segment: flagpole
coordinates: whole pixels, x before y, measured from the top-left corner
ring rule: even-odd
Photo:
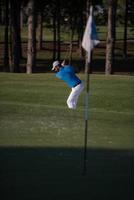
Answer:
[[[85,94],[86,92],[85,97],[85,130],[84,145],[84,154],[83,169],[83,175],[86,175],[87,171],[87,142],[88,136],[87,138],[88,134],[88,128],[89,112],[89,103],[90,87],[90,76],[91,60],[91,52],[90,50],[90,56],[88,51],[87,53],[86,51],[85,65],[85,73],[86,89]],[[91,16],[93,11],[93,7],[91,4],[90,6],[90,14]]]
[[[92,52],[94,47],[100,43],[98,39],[97,34],[96,27],[93,18],[93,6],[94,5],[90,4],[90,14],[88,18],[85,30],[83,37],[82,44],[82,46],[86,52],[85,67],[85,78],[86,86],[85,103],[85,129],[84,146],[84,152],[83,169],[83,175],[86,175],[87,169],[87,140],[88,132],[89,110],[89,103],[90,87],[91,89],[90,82],[90,71],[92,59]]]
[[[89,110],[89,90],[90,92],[89,88],[90,84],[89,85],[90,81],[90,67],[91,61],[89,64],[88,60],[88,56],[86,52],[85,68],[86,82],[86,87],[85,102],[85,130],[84,145],[84,156],[83,171],[83,175],[86,175],[87,171],[87,140],[88,130],[88,126],[89,112],[88,114]]]

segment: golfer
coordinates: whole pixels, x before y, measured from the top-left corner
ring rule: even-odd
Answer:
[[[71,88],[71,92],[67,100],[67,102],[68,108],[72,109],[76,109],[78,98],[80,94],[84,88],[84,86],[81,80],[75,75],[75,71],[73,67],[70,65],[65,65],[63,61],[63,63],[61,63],[58,61],[54,61],[53,64],[52,70],[55,71],[56,75],[56,77],[62,80]]]

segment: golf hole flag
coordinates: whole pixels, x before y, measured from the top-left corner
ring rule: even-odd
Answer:
[[[90,9],[90,13],[86,26],[85,31],[83,37],[82,43],[82,47],[85,49],[88,54],[88,58],[87,58],[89,63],[90,63],[91,57],[91,52],[94,47],[100,43],[100,41],[98,39],[96,28],[95,21],[94,23],[93,16],[93,6],[91,6]]]

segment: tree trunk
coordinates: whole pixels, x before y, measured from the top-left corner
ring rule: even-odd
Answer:
[[[110,73],[114,73],[114,69],[115,59],[115,52],[116,48],[115,50],[116,38],[116,20],[117,8],[118,0],[116,0],[115,2],[114,0],[113,8],[114,6],[113,11],[113,17],[112,24],[112,28],[113,34],[112,32],[113,42],[113,56],[112,61],[113,59],[112,64],[112,72]]]
[[[35,1],[33,0],[29,0],[28,7],[28,42],[27,59],[27,63],[26,70],[27,74],[31,74],[34,70],[36,65],[36,31],[35,14]]]
[[[16,72],[20,72],[20,61],[21,47],[20,30],[20,2],[18,1],[13,0],[9,2],[11,2],[11,17],[12,33],[12,38],[13,48],[12,46],[13,50],[13,71]]]
[[[10,12],[9,25],[9,66],[10,72],[14,72],[13,61],[13,45],[12,45],[13,43],[12,34],[13,36],[12,31],[11,14],[11,4],[9,4],[10,9],[9,7]]]
[[[73,44],[73,31],[71,31],[70,42],[69,56],[69,63],[71,66],[72,62],[72,58]]]
[[[0,4],[0,24],[3,25],[4,25],[5,21],[5,12],[4,7],[1,1]]]
[[[74,20],[71,13],[70,16],[70,31],[71,29],[70,36],[70,43],[69,56],[69,63],[71,66],[72,62],[72,58],[73,44],[74,30],[75,26],[74,28],[74,23],[73,22]]]
[[[23,6],[21,6],[20,15],[20,24],[21,30],[23,27],[23,19],[24,15],[23,10]]]
[[[82,5],[84,4],[80,5],[82,6],[82,9],[80,12],[80,15],[78,25],[78,42],[79,54],[80,58],[84,57],[84,52],[82,47],[82,43],[83,33],[84,32],[83,29],[84,25],[83,24],[83,6]]]
[[[56,58],[56,42],[57,38],[56,29],[56,11],[54,11],[53,18],[53,60],[57,59]]]
[[[0,25],[2,25],[2,2],[0,2]]]
[[[113,24],[114,24],[116,23],[113,23],[114,17],[114,2],[115,4],[114,0],[110,0],[109,2],[108,15],[108,30],[107,34],[106,49],[106,59],[105,70],[105,74],[108,75],[113,73],[112,69],[113,65],[113,55],[114,47],[113,49],[114,45],[114,37],[113,32],[114,34],[114,29]]]
[[[18,44],[19,48],[18,46],[19,50],[19,56],[21,60],[22,56],[22,47],[21,34],[21,1],[18,1],[18,34],[19,32],[18,37]]]
[[[57,46],[58,44],[57,48],[58,52],[57,59],[60,60],[61,53],[60,52],[61,48],[60,43],[61,43],[60,38],[60,19],[61,15],[60,11],[61,13],[60,4],[60,0],[58,0],[57,5]]]
[[[41,10],[38,16],[38,49],[41,50],[42,48],[42,42],[43,38],[42,40],[43,32],[43,11]]]
[[[125,18],[124,22],[125,20],[124,27],[124,41],[123,54],[124,58],[128,57],[127,56],[127,33],[128,19],[128,0],[126,0],[125,13]]]
[[[5,40],[4,47],[4,66],[3,71],[8,72],[9,70],[9,57],[8,42],[9,42],[8,37],[9,22],[9,0],[5,0],[5,37],[4,42]]]

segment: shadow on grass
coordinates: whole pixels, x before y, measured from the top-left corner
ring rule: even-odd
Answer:
[[[129,57],[130,58],[126,59],[121,58],[115,59],[113,66],[113,73],[116,74],[126,74],[133,75],[134,73],[134,65],[133,67],[134,60],[133,56],[129,56]],[[33,73],[46,73],[51,72],[52,64],[53,60],[51,59],[37,59],[36,62],[36,67],[37,68],[33,69]],[[92,64],[90,67],[91,69],[91,73],[105,73],[105,58],[96,58],[98,59],[93,59]],[[76,72],[84,72],[85,70],[85,60],[83,59],[73,59],[72,62],[72,64],[76,70]],[[25,73],[26,73],[26,58],[23,58],[21,59],[20,72]],[[9,69],[4,69],[4,66],[0,65],[0,72],[9,72]],[[67,59],[66,61],[68,62],[69,60]]]
[[[88,149],[87,173],[84,177],[82,174],[83,162],[83,150],[79,148],[46,148],[34,147],[30,148],[24,147],[0,147],[0,182],[2,191],[1,196],[1,200],[15,199],[24,200],[50,200],[82,200],[89,199],[93,200],[104,199],[130,199],[130,196],[133,195],[134,169],[134,150],[119,150],[97,149]]]
[[[122,73],[133,74],[134,72],[134,66],[133,68],[134,59],[132,58],[128,58],[130,59],[116,59],[114,62],[113,69],[113,73],[117,73],[121,74]],[[38,59],[38,63],[36,69],[33,71],[36,73],[47,72],[51,72],[52,64],[52,60],[47,59],[45,60]],[[105,59],[101,58],[102,59],[94,59],[91,66],[91,72],[94,73],[105,73]],[[76,72],[84,72],[85,70],[85,60],[81,59],[82,60],[77,60],[73,59],[72,64],[76,70]],[[23,69],[24,73],[26,69]],[[68,63],[68,60],[67,61]]]

